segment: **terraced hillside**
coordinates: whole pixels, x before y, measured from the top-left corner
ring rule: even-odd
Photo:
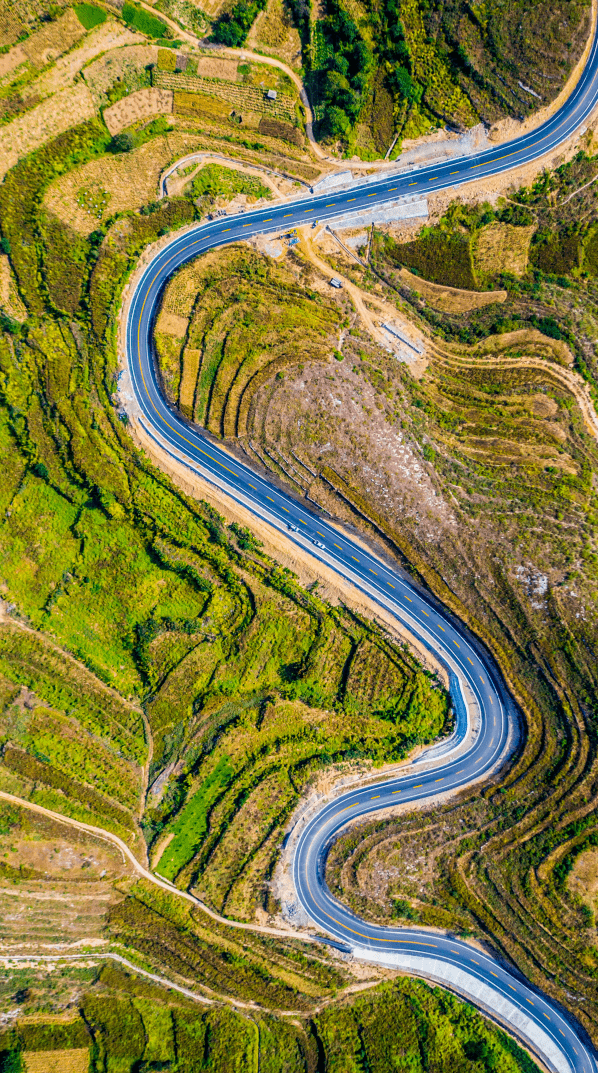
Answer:
[[[362,995],[351,1001],[325,1007],[311,1020],[277,1019],[264,1010],[252,1008],[251,1015],[219,1005],[206,1008],[136,977],[117,965],[107,964],[101,971],[87,970],[92,985],[82,1002],[57,1024],[41,1018],[37,1023],[21,1024],[0,1034],[0,1053],[5,1061],[25,1061],[29,1071],[53,1070],[52,1062],[59,1058],[61,1069],[73,1073],[87,1073],[89,1061],[99,1054],[108,1067],[131,1072],[141,1063],[179,1071],[198,1070],[197,1057],[214,1073],[239,1073],[257,1067],[257,1053],[263,1073],[308,1073],[321,1055],[332,1068],[358,1068],[365,1054],[370,1070],[384,1070],[388,1051],[381,1041],[390,1040],[391,1055],[407,1059],[415,1073],[431,1068],[429,1064],[448,1060],[465,1069],[482,1058],[497,1063],[505,1073],[532,1072],[537,1068],[525,1053],[502,1032],[450,996],[419,982],[401,980],[384,986],[378,993]],[[424,1022],[426,1026],[426,1056],[422,1059],[419,1039]]]
[[[551,230],[555,249],[565,250],[573,232],[588,250],[597,217],[591,182],[597,160],[583,157],[511,198],[534,218],[521,223],[528,254],[516,275],[504,269],[504,245],[496,242],[480,279],[497,290],[479,294],[430,284],[418,291],[418,277],[398,267],[397,247],[382,237],[374,240],[371,270],[338,252],[325,254],[331,269],[360,284],[366,309],[369,296],[396,302],[397,316],[425,332],[428,367],[415,378],[407,367],[376,347],[354,315],[340,347],[343,360],[315,363],[281,381],[274,378],[256,394],[247,449],[282,480],[286,471],[295,489],[384,543],[492,648],[525,715],[527,740],[520,759],[504,781],[428,815],[364,825],[337,843],[328,883],[360,913],[379,921],[410,920],[467,931],[492,942],[539,985],[570,1006],[595,1038],[597,944],[592,896],[566,884],[571,872],[596,843],[594,723],[595,719],[598,532],[596,417],[597,380],[594,342],[598,300],[594,275],[577,265],[565,275],[541,272],[535,265],[536,228]],[[456,206],[433,235],[480,233],[449,222],[472,211]],[[494,217],[481,223],[488,208],[483,205],[473,214],[483,228],[520,226]]]
[[[339,307],[315,293],[304,293],[290,271],[243,247],[233,247],[221,252],[214,252],[184,267],[167,285],[156,327],[156,343],[166,392],[186,416],[204,424],[210,431],[227,436],[246,436],[248,417],[255,392],[275,374],[283,378],[285,367],[324,359],[334,346],[334,333],[340,322]]]
[[[145,243],[194,216],[192,201],[177,198],[114,223],[102,241],[78,239],[86,254],[70,276],[54,277],[53,232],[44,232],[39,275],[31,273],[32,248],[25,243],[11,243],[11,261],[26,305],[37,317],[22,324],[6,316],[0,349],[2,368],[1,452],[4,476],[0,533],[2,596],[47,639],[6,624],[0,628],[1,667],[5,689],[0,780],[6,790],[69,816],[113,827],[144,857],[139,824],[162,873],[183,885],[199,883],[211,905],[249,919],[268,902],[268,882],[287,818],[309,780],[328,763],[396,760],[416,743],[433,740],[451,725],[446,693],[403,647],[391,641],[376,627],[302,589],[293,574],[267,557],[252,534],[176,491],[138,452],[113,404],[115,357],[112,340],[117,295]],[[34,158],[18,166],[0,192],[3,230],[9,236],[36,234],[43,190],[53,176],[54,153],[76,160],[102,152],[96,125],[90,123],[43,150],[43,169]],[[265,280],[271,310],[277,293],[281,324],[290,280],[263,274],[257,257],[235,278],[235,249],[221,272],[208,270],[201,278],[221,317],[223,302]],[[336,312],[294,290],[301,310],[288,335],[294,343],[314,321],[323,337]],[[81,697],[73,696],[76,676],[59,647],[65,647],[93,672]],[[59,288],[69,290],[73,320],[52,314]],[[263,334],[263,293],[256,304],[246,301]],[[100,679],[115,689],[98,713]],[[273,337],[258,336],[256,368]],[[219,412],[211,392],[211,421]],[[175,282],[188,291],[185,275]],[[28,199],[11,193],[28,189]]]
[[[493,942],[529,976],[576,1012],[592,1035],[595,1031],[596,936],[591,898],[582,902],[578,885],[568,889],[567,876],[596,844],[594,722],[598,529],[596,417],[597,380],[594,347],[597,293],[593,274],[581,259],[564,275],[540,271],[536,254],[550,234],[556,262],[574,234],[584,251],[590,250],[597,219],[592,185],[597,159],[583,155],[529,189],[513,193],[510,206],[453,207],[439,226],[410,243],[413,251],[460,236],[474,283],[495,291],[450,290],[465,279],[454,276],[418,289],[418,276],[404,270],[404,250],[382,236],[373,239],[371,269],[327,246],[329,267],[360,284],[365,308],[381,297],[396,304],[397,316],[425,332],[427,368],[416,375],[374,344],[343,298],[337,306],[344,325],[336,351],[302,367],[291,364],[282,379],[273,373],[253,397],[243,449],[280,479],[394,551],[493,650],[525,715],[527,740],[520,758],[504,781],[428,815],[363,825],[339,841],[330,865],[329,883],[356,911],[378,921],[409,920],[466,931]],[[318,280],[302,246],[285,262],[303,287],[317,294]]]

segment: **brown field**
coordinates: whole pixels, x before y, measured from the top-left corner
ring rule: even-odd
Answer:
[[[236,60],[221,58],[216,58],[209,56],[200,56],[197,61],[197,75],[201,77],[221,79],[236,82],[238,65]]]
[[[48,23],[26,40],[21,47],[27,58],[33,66],[41,68],[56,59],[70,48],[85,35],[86,31],[72,9],[68,8],[56,21]]]
[[[20,158],[69,128],[96,115],[93,100],[86,84],[80,83],[60,92],[40,104],[22,117],[15,119],[0,130],[0,177],[4,176],[17,162]]]
[[[266,9],[258,15],[249,33],[247,41],[248,47],[261,49],[278,57],[293,67],[299,69],[301,65],[301,43],[298,31],[295,27],[288,7],[284,0],[269,0]]]
[[[103,117],[109,131],[113,135],[140,120],[156,114],[172,114],[174,95],[171,90],[165,90],[154,87],[147,87],[129,95],[103,111]]]
[[[568,880],[569,889],[580,897],[594,909],[598,906],[598,849],[594,848],[582,853],[576,860]]]
[[[113,48],[86,67],[84,73],[85,80],[93,96],[96,107],[107,105],[106,91],[118,80],[124,82],[131,91],[145,84],[145,69],[148,65],[157,63],[158,47],[145,43],[140,44],[125,44],[121,47]],[[138,36],[130,34],[131,40],[139,40]]]
[[[89,1066],[89,1048],[76,1049],[33,1052],[24,1052],[24,1060],[26,1073],[87,1073]]]
[[[12,81],[15,76],[12,72],[15,72],[27,62],[27,57],[21,44],[17,44],[11,48],[8,52],[0,56],[0,81]]]
[[[422,295],[427,304],[440,311],[448,313],[462,313],[481,308],[496,302],[504,302],[507,298],[507,292],[503,290],[480,292],[464,290],[433,283],[413,274],[403,267],[399,271],[400,278],[412,289]]]
[[[76,76],[86,64],[90,64],[99,56],[104,56],[114,50],[132,44],[141,40],[140,36],[119,24],[115,19],[109,18],[102,24],[94,28],[85,38],[80,40],[76,47],[71,49],[27,87],[26,96],[37,96],[41,98],[71,85]]]
[[[0,254],[0,307],[17,320],[24,321],[26,318],[26,309],[20,298],[13,275],[11,271],[9,257],[4,254]]]
[[[174,92],[174,113],[196,116],[204,116],[210,118],[225,119],[229,116],[231,109],[226,102],[210,96],[199,93],[190,93],[182,90]]]
[[[21,33],[34,29],[43,15],[47,14],[49,5],[47,0],[0,0],[0,47],[9,46],[16,42]],[[58,9],[67,7],[69,0],[58,0],[54,6]]]
[[[88,234],[98,224],[77,201],[78,191],[98,185],[110,196],[108,200],[111,214],[141,207],[155,198],[160,174],[170,162],[202,146],[198,138],[192,134],[174,133],[156,138],[130,153],[103,157],[75,169],[51,184],[46,195],[44,203],[48,210],[79,233]]]
[[[472,246],[473,263],[476,274],[489,275],[493,276],[501,272],[507,272],[516,275],[523,275],[527,269],[530,239],[535,230],[535,225],[527,227],[517,227],[499,222],[495,222],[483,228]]]

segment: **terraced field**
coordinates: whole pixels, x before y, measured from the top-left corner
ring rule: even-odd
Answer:
[[[239,112],[248,111],[264,115],[294,125],[296,121],[296,101],[292,96],[279,92],[276,100],[271,101],[267,99],[264,91],[241,82],[233,82],[211,77],[190,76],[185,74],[172,74],[156,68],[153,78],[153,84],[161,88],[175,91],[175,108],[178,93],[199,94],[214,98],[225,103],[229,109]]]
[[[167,287],[156,327],[156,340],[166,392],[185,415],[203,424],[217,435],[246,437],[253,398],[258,389],[275,375],[282,379],[285,368],[326,359],[333,349],[340,320],[339,308],[319,294],[301,291],[291,271],[241,247],[233,247],[222,252],[213,253],[183,268]]]

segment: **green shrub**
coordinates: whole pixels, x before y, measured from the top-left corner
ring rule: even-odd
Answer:
[[[230,11],[221,16],[215,27],[212,39],[230,47],[239,47],[244,44],[250,29],[258,13],[266,8],[266,0],[237,0]]]
[[[122,8],[122,16],[125,22],[136,30],[152,38],[167,38],[171,36],[167,25],[155,16],[150,14],[144,9],[130,2],[125,2]]]
[[[106,20],[106,12],[94,5],[89,3],[79,3],[74,5],[75,12],[79,20],[84,27],[88,31],[101,24]]]

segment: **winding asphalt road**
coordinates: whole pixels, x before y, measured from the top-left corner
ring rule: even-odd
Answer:
[[[549,1068],[562,1073],[596,1073],[596,1062],[579,1026],[514,972],[462,941],[418,928],[384,929],[359,920],[331,896],[324,879],[324,863],[330,843],[349,820],[390,807],[396,802],[416,802],[478,781],[506,755],[515,715],[502,702],[503,693],[489,661],[450,614],[441,614],[411,583],[342,531],[232,457],[223,448],[171,409],[163,396],[154,362],[151,332],[164,287],[177,268],[203,252],[259,233],[276,232],[315,220],[320,222],[412,195],[455,186],[516,168],[537,158],[565,141],[586,119],[598,101],[598,41],[595,36],[584,74],[566,104],[540,127],[525,136],[475,156],[406,172],[397,171],[336,193],[300,198],[256,211],[215,220],[174,237],[142,272],[130,300],[126,329],[127,359],[133,393],[142,425],[161,447],[218,486],[221,491],[279,530],[366,593],[400,620],[449,670],[457,726],[451,743],[427,754],[435,762],[413,766],[414,773],[367,788],[353,790],[327,806],[305,826],[296,843],[293,874],[298,898],[311,920],[339,944],[351,948],[357,957],[395,964],[409,972],[442,982],[468,997],[519,1036]]]

